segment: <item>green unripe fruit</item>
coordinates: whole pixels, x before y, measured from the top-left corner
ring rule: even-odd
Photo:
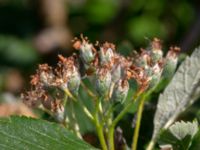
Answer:
[[[163,56],[163,54],[162,50],[154,50],[153,52],[152,50],[150,54],[151,58],[151,59],[153,63],[154,64],[161,60]]]
[[[176,69],[178,61],[178,59],[177,55],[180,50],[180,48],[176,47],[170,47],[170,51],[168,51],[164,64],[163,70],[163,74],[162,74],[164,78],[171,78],[173,75]]]
[[[86,42],[84,43],[80,46],[80,56],[82,59],[84,63],[89,64],[93,59],[94,61],[95,56],[92,49],[93,49],[93,48],[92,44],[90,44]]]
[[[127,80],[119,80],[115,85],[113,91],[112,96],[111,98],[113,102],[118,102],[123,103],[125,100],[127,96],[129,89],[129,84]]]
[[[67,84],[68,86],[69,91],[73,93],[73,94],[77,94],[78,92],[81,81],[81,78],[79,73],[77,69],[78,68],[74,68],[74,70],[71,75],[72,76],[69,76]]]
[[[118,81],[121,77],[122,72],[121,65],[119,64],[115,64],[117,65],[114,65],[111,72],[112,74],[112,82],[114,82],[114,83]]]
[[[113,55],[114,57],[113,50],[110,48],[106,49],[103,47],[101,47],[99,53],[100,58],[102,66],[104,64],[110,63],[112,61]]]
[[[158,63],[153,66],[154,67],[149,68],[149,72],[148,77],[150,79],[149,83],[149,87],[147,88],[152,88],[156,86],[159,82],[161,77],[162,72],[162,68]]]
[[[111,75],[110,71],[106,68],[102,68],[98,70],[95,77],[95,88],[97,92],[100,96],[104,96],[108,94],[109,92],[110,87],[111,83]]]

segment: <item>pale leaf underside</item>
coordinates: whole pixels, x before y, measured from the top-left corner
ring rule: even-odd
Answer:
[[[158,101],[157,108],[154,119],[154,126],[153,139],[155,139],[159,133],[160,129],[163,128],[168,128],[171,123],[173,123],[177,116],[189,106],[197,99],[200,94],[200,48],[197,48],[189,58],[188,56],[182,64],[181,64],[169,85],[168,85],[163,94],[161,94]]]

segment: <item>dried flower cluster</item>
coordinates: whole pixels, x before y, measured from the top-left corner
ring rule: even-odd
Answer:
[[[45,64],[40,65],[35,75],[31,76],[31,83],[32,87],[31,90],[21,95],[24,101],[24,102],[30,106],[36,106],[34,107],[42,106],[55,114],[64,115],[64,100],[66,97],[66,92],[68,93],[67,96],[72,95],[77,96],[82,77],[83,78],[88,78],[94,86],[96,93],[99,97],[104,97],[107,101],[112,103],[117,102],[123,102],[126,98],[129,88],[129,80],[135,80],[138,87],[138,93],[142,93],[147,90],[154,87],[159,81],[162,75],[169,76],[175,69],[177,62],[177,53],[181,50],[176,47],[171,47],[165,58],[163,55],[161,40],[154,38],[147,49],[141,49],[141,53],[134,53],[134,56],[130,57],[125,57],[116,52],[116,49],[114,44],[106,42],[102,45],[98,43],[95,45],[89,42],[87,38],[80,37],[81,39],[74,38],[73,42],[73,46],[78,52],[67,58],[63,57],[62,55],[58,55],[59,61],[55,69]],[[61,119],[64,117],[59,117],[59,121]]]

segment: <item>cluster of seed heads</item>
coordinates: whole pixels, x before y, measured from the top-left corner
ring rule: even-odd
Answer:
[[[155,38],[151,41],[149,47],[138,52],[133,51],[133,56],[129,57],[125,57],[116,52],[116,49],[114,44],[106,42],[103,44],[91,44],[88,39],[81,36],[80,40],[76,37],[73,41],[73,48],[78,51],[70,57],[65,57],[61,55],[58,55],[59,61],[56,68],[52,68],[46,64],[39,65],[35,75],[31,76],[31,90],[21,95],[27,105],[36,107],[41,106],[49,110],[55,114],[62,114],[64,111],[63,100],[66,96],[66,92],[71,95],[78,95],[79,88],[83,78],[87,78],[92,84],[98,97],[102,97],[109,103],[119,102],[123,103],[127,96],[129,89],[129,81],[132,80],[137,84],[137,93],[142,93],[154,87],[158,83],[162,76],[169,77],[174,73],[177,63],[177,55],[180,50],[178,47],[171,47],[165,57],[163,56],[162,45],[159,39]]]

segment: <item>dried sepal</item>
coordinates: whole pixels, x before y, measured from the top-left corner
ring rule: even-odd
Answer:
[[[38,107],[41,103],[42,98],[44,98],[43,95],[44,97],[43,93],[44,95],[43,91],[41,92],[42,91],[32,90],[31,91],[27,91],[27,92],[21,94],[21,98],[26,105],[30,107]]]
[[[34,85],[38,84],[42,84],[42,85],[47,87],[53,84],[54,84],[54,80],[55,76],[53,72],[52,67],[51,67],[47,64],[40,64],[36,73],[34,76],[32,76],[31,84]]]
[[[64,106],[61,104],[61,100],[57,100],[59,99],[56,100],[51,103],[51,107],[52,106],[51,110],[53,113],[54,118],[59,122],[64,122],[65,117],[65,113]]]
[[[80,51],[80,56],[84,63],[89,64],[94,60],[96,52],[96,50],[93,45],[94,44],[89,43],[89,42],[86,37],[85,39],[83,36],[81,36],[81,40],[77,39],[74,40],[73,48],[74,47],[76,49]]]
[[[64,89],[67,88],[73,93],[77,93],[79,88],[81,79],[79,71],[79,67],[76,55],[74,55],[70,57],[66,58],[61,55],[58,55],[59,59],[58,66],[55,71],[56,71],[57,76],[57,80],[61,87],[62,88]]]
[[[138,86],[138,93],[142,93],[146,91],[149,86],[150,80],[151,79],[147,76],[145,71],[147,71],[144,68],[140,67],[137,66],[133,64],[134,65],[131,65],[127,73],[128,80],[129,79],[133,79],[137,82]]]

